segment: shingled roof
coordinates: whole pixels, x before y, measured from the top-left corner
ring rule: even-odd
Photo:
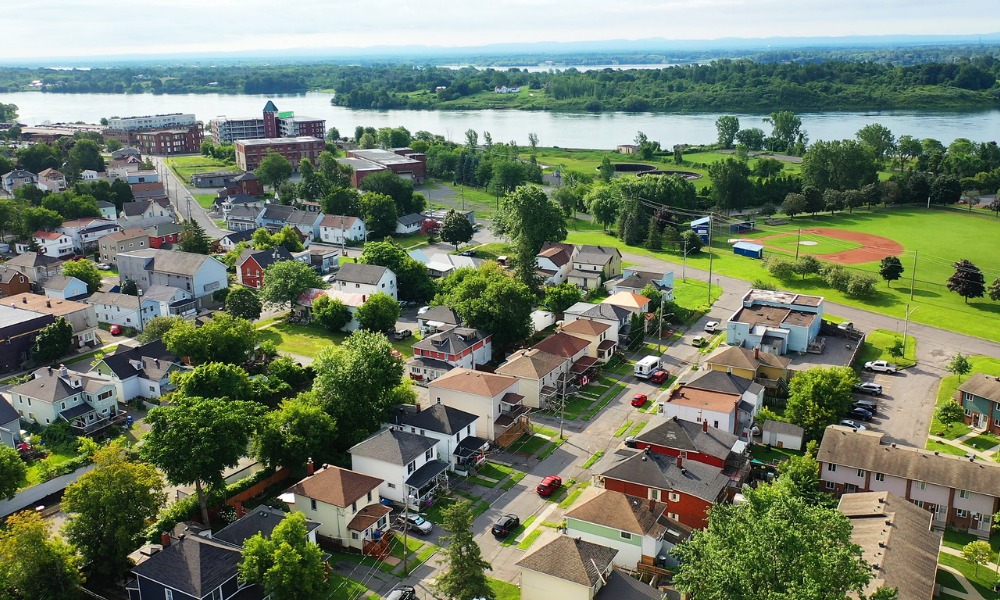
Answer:
[[[292,493],[342,508],[347,507],[365,496],[370,492],[377,489],[383,480],[379,478],[334,466],[326,466],[317,470],[314,474],[303,479],[288,489]]]
[[[982,373],[977,373],[972,375],[964,382],[957,387],[959,391],[1000,403],[1000,377],[992,376]]]
[[[360,456],[374,459],[396,465],[407,465],[437,444],[437,439],[392,429],[383,429],[382,431],[357,444],[347,451],[353,456]]]
[[[708,427],[706,432],[704,424],[679,419],[675,417],[663,421],[654,427],[643,431],[636,436],[637,441],[664,447],[701,453],[721,459],[726,460],[739,440],[737,436],[718,428]]]
[[[548,542],[537,546],[515,563],[517,566],[592,588],[601,580],[601,576],[607,572],[618,550],[565,535],[559,535]]]
[[[459,433],[474,422],[479,416],[442,404],[436,404],[418,412],[410,414],[402,414],[399,418],[398,424],[443,434],[452,435]]]
[[[632,483],[663,490],[676,490],[710,502],[716,502],[728,483],[729,478],[721,468],[690,460],[683,463],[683,467],[677,467],[677,458],[654,453],[636,452],[602,473],[601,477]]]
[[[429,383],[429,388],[438,387],[480,396],[490,398],[494,397],[519,383],[517,378],[472,370],[464,368],[457,368]]]
[[[337,275],[337,281],[373,285],[377,284],[382,277],[389,269],[383,266],[358,263],[345,263],[340,269]]]
[[[666,503],[628,496],[620,492],[590,486],[584,490],[573,509],[565,513],[565,517],[579,520],[642,536],[647,535],[657,540],[665,532],[665,527],[657,522],[668,507]]]

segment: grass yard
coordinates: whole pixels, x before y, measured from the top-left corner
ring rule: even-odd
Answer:
[[[360,583],[337,573],[331,572],[327,583],[327,595],[323,597],[329,600],[356,600],[360,598],[366,599],[372,597],[377,598],[378,596],[370,592],[367,587]]]
[[[995,594],[992,590],[993,585],[996,580],[996,574],[990,569],[981,565],[977,570],[975,566],[968,562],[964,558],[944,553],[939,553],[939,565],[948,566],[954,568],[963,574],[980,594],[985,598],[996,598]]]
[[[962,442],[962,444],[980,451],[986,451],[996,446],[1000,445],[1000,438],[994,435],[987,433],[985,433],[968,439]]]
[[[424,510],[422,514],[433,523],[438,524],[443,523],[443,510],[458,501],[467,501],[472,507],[474,517],[477,517],[486,511],[489,507],[487,502],[477,497],[456,492],[461,496],[458,498],[447,496],[441,496],[437,497],[432,505]]]
[[[929,430],[931,434],[948,439],[954,439],[970,432],[969,426],[961,422],[953,423],[946,426],[937,419],[935,410]],[[1000,376],[1000,359],[986,356],[968,356],[969,361],[972,365],[972,370],[970,374],[983,373],[994,376]],[[950,375],[941,379],[936,406],[939,407],[947,402],[952,402],[959,383],[958,375]]]
[[[526,536],[522,541],[517,544],[517,549],[522,550],[528,550],[533,543],[541,536],[544,531],[540,526]]]
[[[493,591],[495,596],[495,600],[520,600],[521,595],[521,591],[519,587],[513,584],[500,580],[488,577],[489,584]]]
[[[276,344],[279,350],[313,358],[317,356],[322,349],[331,345],[340,345],[349,335],[338,332],[334,333],[313,325],[303,325],[290,323],[276,322],[258,331],[260,341],[270,340]],[[392,342],[393,347],[404,356],[408,358],[412,356],[412,344],[419,340],[417,335],[401,342]]]
[[[583,469],[588,469],[591,467],[603,457],[605,453],[602,451],[598,451],[591,455],[588,459],[583,465]]]
[[[959,456],[964,456],[967,452],[956,446],[934,440],[928,440],[925,446],[926,449],[939,452],[943,454],[947,454]]]
[[[620,437],[633,425],[633,421],[627,419],[622,425],[616,432],[613,437]]]
[[[781,462],[795,456],[803,456],[803,452],[785,448],[778,448],[774,446],[769,447],[764,445],[754,444],[751,447],[751,457],[764,463]]]
[[[501,545],[506,546],[514,546],[517,542],[517,538],[526,531],[529,526],[533,523],[537,516],[533,515],[526,519],[501,542]]]
[[[583,420],[588,421],[595,417],[602,409],[624,391],[626,390],[626,385],[619,383],[615,383],[606,391],[596,405],[591,408],[587,413],[583,415]]]
[[[648,421],[641,421],[636,423],[628,433],[629,436],[634,436],[639,434],[644,428],[648,423]]]
[[[944,587],[955,591],[964,593],[968,591],[965,588],[952,573],[939,569],[937,572],[936,582]],[[946,596],[940,596],[937,598],[942,598]]]
[[[980,538],[970,533],[950,529],[946,529],[943,536],[942,545],[961,551],[964,546],[969,543],[975,541],[980,541]],[[991,546],[993,550],[993,555],[990,561],[995,563],[1000,551],[1000,535],[994,535],[990,541]]]
[[[212,193],[201,193],[195,194],[193,193],[192,195],[196,201],[202,208],[207,210],[211,209],[216,198],[216,194]]]
[[[119,345],[113,345],[94,351],[78,355],[63,361],[66,365],[87,361],[93,361],[98,355],[105,356],[109,356],[115,353]]]
[[[912,336],[907,337],[903,357],[895,357],[890,354],[889,350],[897,341],[902,342],[902,334],[882,329],[876,329],[866,335],[865,343],[858,356],[858,365],[862,367],[865,362],[877,360],[884,360],[895,363],[900,367],[912,367],[915,363],[915,355],[916,339]]]
[[[496,260],[500,256],[509,256],[511,253],[511,248],[509,244],[499,243],[489,243],[476,246],[474,248],[476,257],[486,260]]]
[[[567,497],[558,504],[559,508],[564,510],[570,508],[588,486],[592,485],[590,481],[586,481],[574,487],[568,494]]]
[[[203,172],[229,170],[237,172],[236,166],[211,157],[198,155],[200,156],[183,156],[179,157],[165,158],[164,161],[174,172],[179,177],[187,183],[190,183],[192,174]]]
[[[36,485],[42,482],[42,472],[47,468],[53,468],[63,464],[79,456],[79,454],[68,454],[56,452],[50,452],[46,459],[32,461],[29,465],[24,479],[21,482],[20,489]]]

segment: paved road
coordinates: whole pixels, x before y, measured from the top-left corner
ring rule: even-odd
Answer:
[[[217,239],[230,232],[218,227],[208,213],[199,205],[185,185],[165,164],[162,157],[150,156],[167,189],[170,200],[178,217],[184,219],[193,218],[205,231],[211,239]]]

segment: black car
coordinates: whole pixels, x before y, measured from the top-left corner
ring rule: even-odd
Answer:
[[[398,585],[385,596],[385,600],[416,600],[416,595],[414,587],[407,585]]]
[[[878,406],[875,402],[869,401],[860,400],[853,403],[852,408],[860,408],[865,410],[869,412],[873,415],[877,414],[878,410]]]
[[[520,525],[520,520],[518,516],[511,514],[507,514],[500,517],[492,527],[492,532],[494,536],[501,537],[506,537]]]
[[[851,418],[866,421],[872,421],[873,413],[863,408],[855,407],[849,411],[847,416]]]

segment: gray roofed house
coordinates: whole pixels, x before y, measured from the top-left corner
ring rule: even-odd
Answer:
[[[534,577],[525,573],[527,571],[564,580],[588,588],[599,589],[612,569],[612,562],[618,550],[565,535],[556,535],[541,544],[537,544],[515,563],[522,570],[522,589],[535,587],[532,583]]]
[[[57,273],[57,267],[63,262],[58,259],[42,253],[30,252],[25,252],[7,261],[4,266],[19,272],[28,277],[31,282],[38,284],[44,281],[51,276]]]
[[[259,533],[266,538],[270,538],[274,528],[290,514],[283,511],[262,504],[234,522],[213,534],[213,538],[238,546],[242,546],[246,540]],[[306,520],[305,526],[308,534],[320,528],[320,524],[314,521]]]
[[[338,281],[371,285],[378,283],[381,278],[389,269],[383,266],[358,263],[345,263],[341,268],[337,276]]]
[[[34,370],[31,380],[9,388],[11,403],[26,421],[34,422],[44,427],[62,419],[70,422],[71,426],[81,434],[89,433],[110,425],[118,414],[118,395],[114,381],[99,374],[85,374],[62,367],[56,368],[50,367]]]
[[[285,225],[288,219],[298,210],[292,206],[270,203],[265,205],[258,219],[261,226],[275,226],[279,227]]]
[[[333,283],[333,289],[337,291],[367,295],[378,293],[385,293],[395,299],[397,298],[397,279],[395,273],[391,270],[382,266],[348,262],[341,266],[336,279]]]
[[[579,302],[564,311],[564,315],[566,323],[580,318],[593,319],[612,326],[612,330],[609,334],[609,338],[616,342],[627,337],[630,329],[632,312],[625,308],[612,304],[604,303],[596,304],[585,302]]]
[[[20,416],[17,411],[9,402],[5,396],[0,395],[0,445],[12,447],[20,440]]]
[[[755,394],[764,389],[758,383],[726,372],[712,370],[704,371],[701,375],[683,384],[687,387],[736,395],[741,395],[746,392]]]
[[[61,275],[55,275],[46,280],[42,286],[46,296],[66,300],[74,300],[87,295],[88,289],[88,285],[83,281],[75,277],[69,277]]]
[[[226,228],[236,231],[254,231],[261,226],[258,218],[264,210],[254,205],[244,205],[240,204],[225,212]]]
[[[348,449],[351,455],[371,458],[397,465],[408,465],[435,445],[436,441],[425,436],[409,433],[393,429],[385,429]]]
[[[91,371],[108,377],[115,381],[123,402],[139,396],[150,397],[157,397],[173,389],[170,379],[172,373],[182,371],[188,368],[175,356],[168,351],[162,340],[156,340],[137,347],[120,346],[116,352],[105,356],[92,367]]]
[[[475,436],[479,416],[471,413],[442,404],[434,404],[422,410],[412,411],[400,406],[396,414],[395,421],[392,425],[396,429],[434,439],[437,444],[436,453],[440,460],[447,463],[452,470],[467,471],[469,466],[479,464],[484,458],[484,452],[489,446],[488,441]]]
[[[209,297],[216,291],[228,287],[228,279],[225,265],[213,257],[194,253],[156,249],[146,249],[119,253],[116,258],[122,283],[128,279],[135,280],[141,290],[147,289],[155,284],[179,288],[189,292],[198,300]]]
[[[440,325],[461,325],[461,319],[452,308],[444,306],[432,306],[422,313],[417,315],[417,323],[422,332],[427,333],[433,329]]]
[[[407,227],[415,225],[419,225],[423,223],[426,217],[418,213],[412,213],[398,217],[397,218],[397,223]]]
[[[446,481],[449,463],[437,457],[437,439],[392,428],[386,428],[349,449],[353,471],[376,477],[383,481],[379,488],[380,495],[398,503],[407,503],[419,509],[424,501],[430,497],[442,481]]]
[[[475,422],[478,417],[473,414],[441,404],[436,404],[412,414],[401,413],[396,420],[398,425],[427,430],[449,435],[454,435],[462,432]]]
[[[426,337],[413,344],[413,348],[452,355],[462,356],[465,351],[482,342],[488,342],[490,336],[485,332],[477,329],[464,327],[454,327]],[[488,362],[487,360],[481,362]]]
[[[689,459],[698,460],[690,454],[697,453],[714,458],[722,464],[737,457],[732,456],[737,449],[742,450],[745,446],[738,436],[720,429],[708,426],[707,421],[699,423],[674,418],[670,418],[636,435],[636,441],[640,443],[640,450],[646,444],[688,452]]]
[[[690,460],[682,462],[682,466],[678,466],[678,460],[674,457],[661,455],[654,452],[636,452],[600,474],[601,479],[613,479],[642,485],[663,490],[676,490],[712,503],[717,502],[723,495],[730,479],[721,468]]]
[[[661,600],[665,594],[658,589],[624,573],[618,570],[613,570],[608,576],[605,584],[595,596],[595,600]]]

